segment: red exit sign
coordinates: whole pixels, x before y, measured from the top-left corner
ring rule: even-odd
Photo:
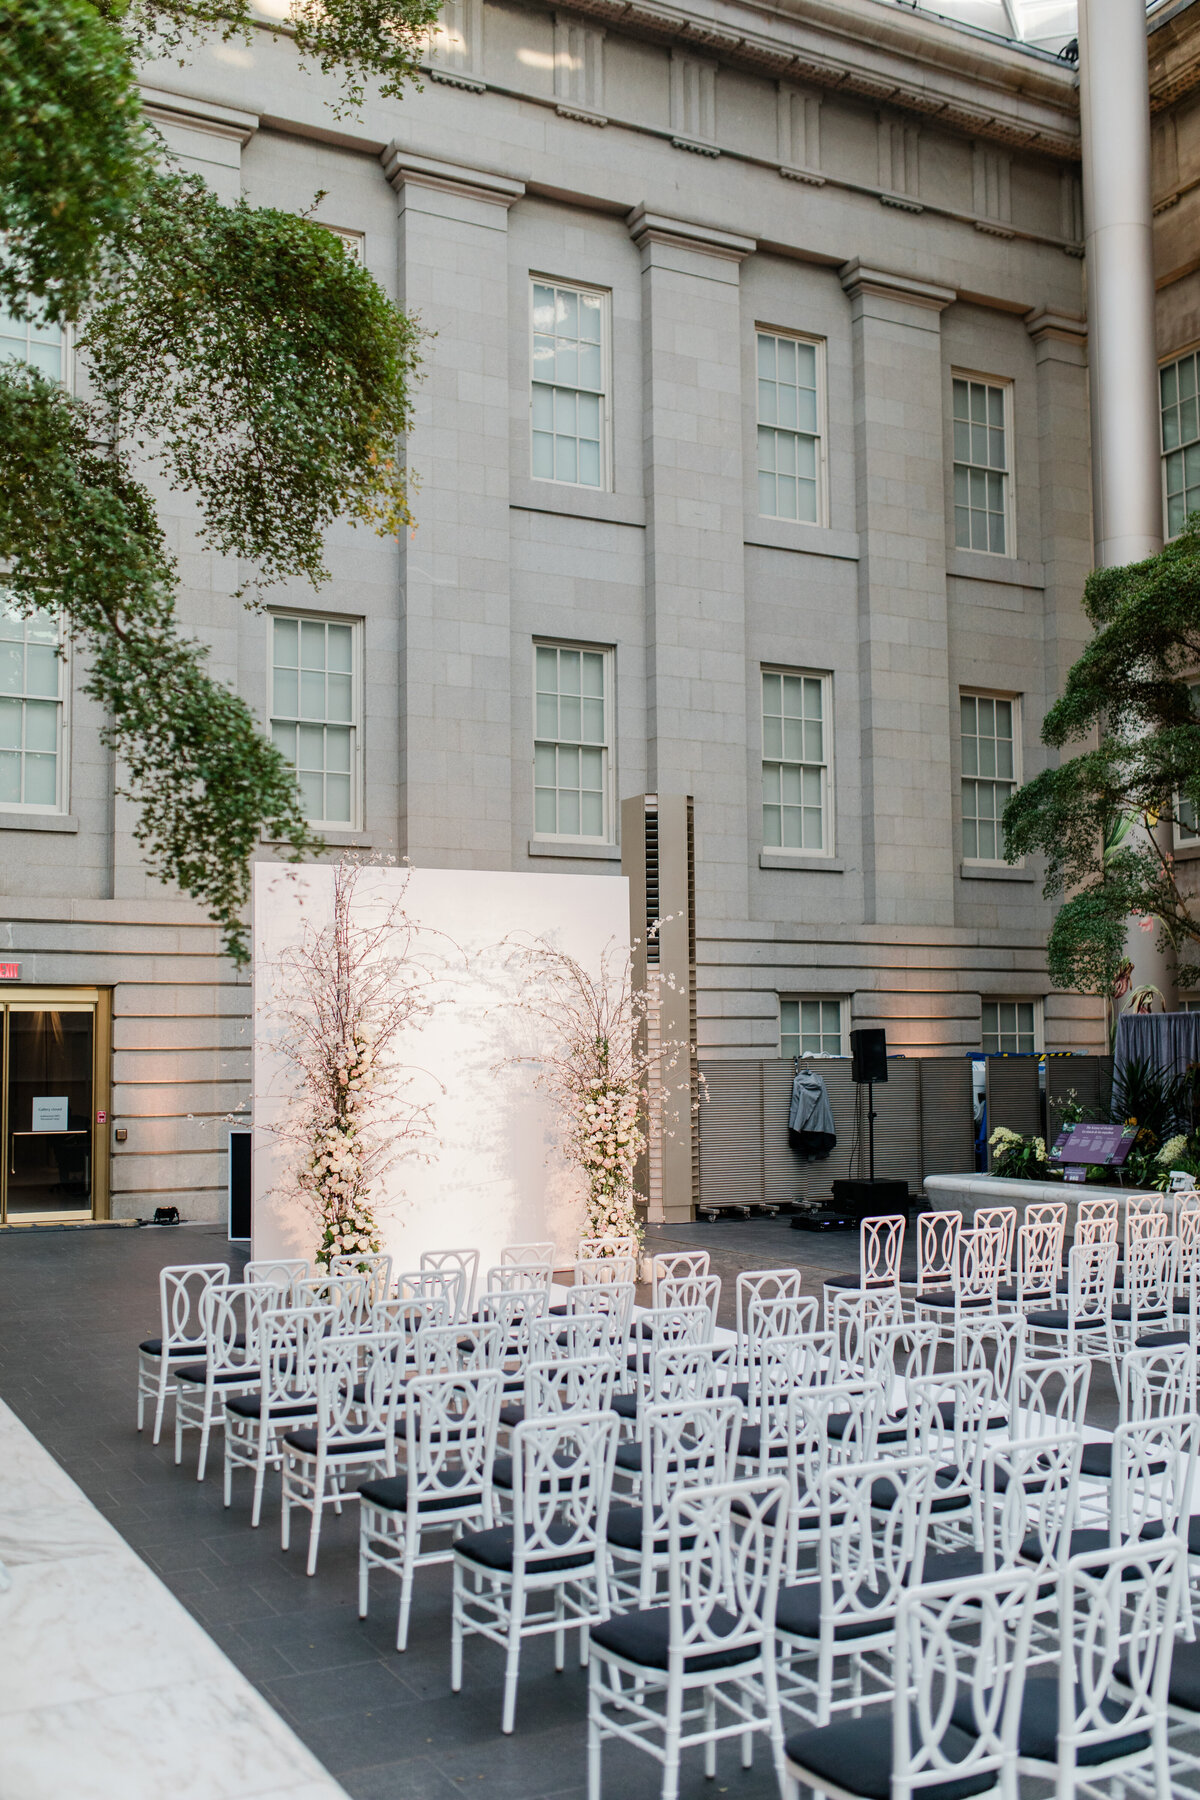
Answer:
[[[19,962],[0,962],[0,980],[16,981],[20,979],[21,971],[21,966]]]

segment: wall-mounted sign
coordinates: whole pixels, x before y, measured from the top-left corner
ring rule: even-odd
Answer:
[[[105,1110],[98,1110],[96,1114],[96,1122],[99,1124],[105,1124],[107,1119],[107,1114]]]
[[[20,980],[21,968],[20,962],[0,961],[0,980],[15,981]]]
[[[32,1100],[32,1132],[66,1132],[69,1128],[69,1096],[35,1096]]]

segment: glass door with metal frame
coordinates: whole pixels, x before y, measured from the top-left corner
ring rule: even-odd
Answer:
[[[4,1147],[0,1194],[3,1222],[12,1225],[103,1217],[107,1212],[107,1009],[96,990],[30,990],[0,997],[4,1078],[0,1084],[0,1130]]]

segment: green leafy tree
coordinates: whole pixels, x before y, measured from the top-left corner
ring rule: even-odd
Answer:
[[[200,902],[222,929],[227,950],[243,961],[250,857],[264,831],[294,859],[321,847],[305,822],[294,775],[237,695],[207,673],[205,648],[180,630],[175,610],[178,576],[142,476],[150,469],[196,501],[201,542],[242,559],[246,597],[285,577],[324,581],[323,534],[340,517],[392,536],[410,525],[407,478],[399,452],[419,357],[419,332],[328,232],[306,217],[219,201],[198,178],[175,171],[139,104],[135,64],[145,54],[184,53],[192,34],[245,35],[264,29],[247,0],[0,0],[0,304],[17,316],[73,324],[83,381],[73,394],[22,362],[0,362],[0,569],[10,605],[57,614],[84,658],[84,690],[102,704],[148,866]],[[369,78],[395,96],[415,77],[421,40],[437,14],[437,0],[295,0],[286,29],[302,58],[341,78],[339,107],[357,105]]]
[[[1189,686],[1200,671],[1200,515],[1192,515],[1181,534],[1156,555],[1137,564],[1094,571],[1085,585],[1083,605],[1096,633],[1068,674],[1063,692],[1046,715],[1041,738],[1051,749],[1082,742],[1085,747],[1019,788],[1008,802],[1003,819],[1008,860],[1038,852],[1046,857],[1046,897],[1066,896],[1054,919],[1048,945],[1049,972],[1055,984],[1111,998],[1127,975],[1126,934],[1134,918],[1177,952],[1181,987],[1200,983],[1200,883],[1172,853],[1177,824],[1193,831],[1200,816],[1200,722]]]

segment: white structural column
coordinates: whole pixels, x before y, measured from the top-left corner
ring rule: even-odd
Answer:
[[[1162,515],[1155,328],[1147,42],[1145,0],[1079,0],[1079,30],[1083,190],[1088,298],[1095,548],[1098,566],[1113,566],[1141,559],[1162,548]]]
[[[414,863],[445,867],[506,868],[512,856],[512,772],[509,535],[508,209],[525,191],[517,181],[392,150],[384,154],[385,172],[400,194],[400,289],[403,308],[436,325],[416,399],[416,424],[406,448],[418,484],[415,505],[419,528],[405,546],[400,779],[405,798],[400,841]]]
[[[1160,550],[1163,541],[1152,224],[1151,152],[1145,0],[1080,0],[1079,21],[1082,163],[1088,305],[1095,557],[1100,568],[1142,560]],[[1134,929],[1126,941],[1135,983],[1158,986],[1168,1007],[1173,1005],[1173,961],[1150,936]]]
[[[856,260],[841,269],[843,285],[850,299],[853,340],[856,503],[859,538],[860,701],[862,720],[863,860],[865,919],[883,925],[951,926],[954,921],[954,842],[950,767],[951,721],[947,680],[946,504],[940,312],[956,298],[952,290],[865,266]]]
[[[648,784],[662,792],[694,795],[698,915],[711,922],[748,917],[747,708],[743,529],[740,262],[756,248],[752,240],[638,210],[627,221],[643,258],[644,473],[647,511],[646,549]]]

